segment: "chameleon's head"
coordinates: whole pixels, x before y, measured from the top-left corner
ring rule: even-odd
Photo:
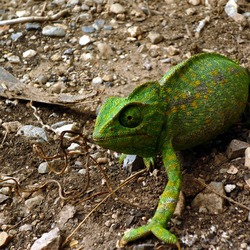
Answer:
[[[128,97],[124,98],[114,97],[108,98],[102,107],[97,118],[94,130],[93,137],[94,141],[101,146],[119,152],[127,154],[136,154],[143,157],[147,157],[155,155],[157,153],[158,139],[162,129],[162,125],[164,121],[164,103],[160,97],[160,87],[158,83],[155,82],[151,83],[145,83],[136,88]]]

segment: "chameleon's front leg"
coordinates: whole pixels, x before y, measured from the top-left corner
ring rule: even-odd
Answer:
[[[180,164],[173,149],[172,144],[168,144],[163,152],[163,160],[164,164],[168,177],[168,182],[162,194],[155,214],[152,219],[147,225],[128,231],[123,237],[120,242],[120,245],[123,246],[129,242],[140,238],[152,233],[159,239],[169,244],[175,244],[179,250],[180,246],[177,239],[175,235],[169,232],[166,228],[168,222],[169,222],[174,211],[177,203],[181,186],[181,179]]]

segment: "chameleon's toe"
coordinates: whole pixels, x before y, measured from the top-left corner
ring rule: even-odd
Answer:
[[[182,249],[181,248],[176,236],[163,227],[162,225],[154,223],[149,223],[148,225],[142,226],[138,228],[130,230],[131,231],[126,232],[120,242],[120,245],[123,246],[127,244],[128,242],[133,241],[146,236],[152,233],[159,239],[163,241],[168,244],[172,244],[177,246],[178,250]]]

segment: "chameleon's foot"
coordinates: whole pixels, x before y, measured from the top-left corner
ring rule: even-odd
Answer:
[[[131,231],[126,232],[120,241],[119,244],[120,247],[124,247],[128,242],[136,240],[140,238],[148,235],[151,233],[152,233],[159,239],[163,241],[168,244],[171,244],[176,245],[178,250],[182,249],[181,248],[176,236],[170,232],[161,225],[158,223],[150,222],[148,225],[142,226],[138,228],[130,230]]]

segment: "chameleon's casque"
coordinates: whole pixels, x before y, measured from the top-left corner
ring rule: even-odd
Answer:
[[[250,81],[250,76],[247,70],[225,57],[214,53],[205,53],[196,55],[172,68],[157,82],[148,82],[137,87],[131,94],[124,98],[114,97],[109,98],[103,105],[97,118],[93,135],[95,142],[105,148],[128,154],[136,154],[143,157],[152,157],[161,152],[163,156],[164,166],[169,178],[168,183],[162,195],[156,212],[150,223],[137,229],[132,230],[125,234],[121,241],[121,244],[137,239],[151,232],[160,239],[168,243],[178,244],[177,238],[165,228],[175,208],[180,189],[181,181],[180,165],[175,153],[176,150],[186,149],[203,143],[212,139],[224,131],[239,119],[245,108],[248,98],[248,92]]]

